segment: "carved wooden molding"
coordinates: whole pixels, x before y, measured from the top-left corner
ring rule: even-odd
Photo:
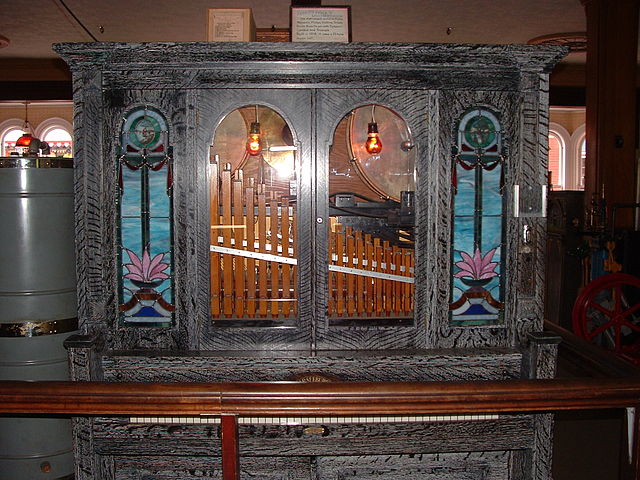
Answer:
[[[291,381],[304,382],[308,383],[321,382],[338,382],[342,380],[335,375],[317,372],[306,372],[291,376]]]
[[[586,52],[587,48],[587,36],[586,32],[569,32],[567,33],[558,33],[540,36],[532,39],[527,42],[528,44],[543,45],[558,45],[565,46],[569,48],[570,53]]]

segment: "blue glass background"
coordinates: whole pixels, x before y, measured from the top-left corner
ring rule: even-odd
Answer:
[[[173,272],[173,264],[171,239],[170,198],[167,192],[166,184],[167,180],[167,166],[158,171],[148,170],[149,200],[149,254],[151,258],[160,253],[165,253],[162,262],[170,265],[164,272],[171,277],[166,279],[154,289],[169,303],[173,304],[172,276]],[[120,302],[125,303],[138,288],[128,279],[123,277],[129,270],[123,265],[130,262],[129,255],[123,248],[129,249],[141,258],[143,253],[142,236],[141,200],[141,178],[143,169],[132,170],[123,165],[123,190],[121,200],[121,227],[120,234],[122,246],[122,263],[121,268],[123,297]],[[160,325],[165,326],[170,325],[170,317],[144,316],[129,317],[123,313],[124,322]]]
[[[494,270],[498,275],[483,287],[490,292],[493,298],[501,302],[503,301],[501,283],[503,227],[503,199],[500,187],[502,165],[497,165],[492,171],[482,170],[482,203],[479,211],[481,226],[480,248],[483,258],[491,249],[496,248],[491,261],[498,263]],[[453,242],[452,275],[461,270],[454,264],[462,260],[460,251],[467,252],[472,258],[474,253],[476,195],[476,170],[467,170],[455,163],[457,178],[457,192],[454,197],[453,220]],[[462,325],[488,325],[495,324],[499,319],[499,314],[486,313],[486,320],[465,320],[464,316],[451,314],[451,320],[453,324]],[[463,283],[461,279],[452,276],[451,302],[457,301],[469,287]],[[470,155],[465,155],[462,159],[465,163],[473,165],[477,161],[477,157]],[[490,162],[498,157],[484,156],[484,162]]]

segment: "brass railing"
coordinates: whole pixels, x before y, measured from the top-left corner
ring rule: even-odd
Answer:
[[[564,410],[581,410],[632,407],[640,406],[640,377],[621,378],[524,380],[455,382],[374,382],[318,383],[277,382],[269,383],[170,383],[36,382],[0,381],[0,414],[61,414],[74,416],[149,415],[221,415],[223,479],[239,480],[237,416],[280,415],[304,416],[327,415],[417,415],[550,412]],[[638,444],[636,435],[633,465],[638,466]]]

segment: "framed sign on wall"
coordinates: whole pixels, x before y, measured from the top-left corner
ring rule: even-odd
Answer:
[[[227,9],[217,8],[208,8],[207,41],[219,42],[228,41],[236,42],[239,41],[255,41],[255,33],[256,29],[251,9],[246,8],[242,9],[237,9],[231,8]]]
[[[291,6],[291,42],[351,42],[350,6],[325,6],[305,7]]]

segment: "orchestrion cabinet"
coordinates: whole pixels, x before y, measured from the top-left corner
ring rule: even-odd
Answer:
[[[543,316],[548,104],[548,73],[565,52],[563,48],[519,45],[168,43],[138,44],[58,44],[54,48],[71,67],[74,84],[76,235],[80,334],[67,341],[73,381],[102,380],[111,382],[485,380],[552,377],[557,344],[541,333]],[[447,416],[443,417],[240,418],[241,467],[243,476],[273,479],[550,479],[552,415]],[[219,422],[214,418],[175,418],[170,413],[160,418],[77,418],[74,423],[77,480],[221,478]]]

